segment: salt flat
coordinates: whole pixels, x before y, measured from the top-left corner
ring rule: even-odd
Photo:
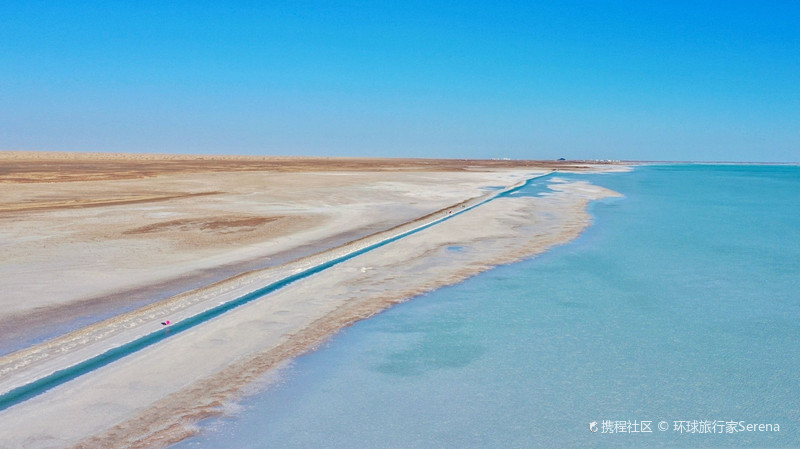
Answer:
[[[3,255],[0,259],[0,286],[7,294],[0,297],[0,327],[4,330],[0,355],[55,335],[53,329],[66,331],[149,303],[247,271],[275,265],[331,248],[425,215],[463,200],[485,194],[487,185],[507,185],[543,168],[531,163],[530,170],[512,170],[508,167],[484,168],[474,162],[422,161],[410,166],[408,161],[382,160],[278,158],[223,158],[208,160],[168,156],[39,154],[35,153],[0,153],[0,239]]]
[[[126,305],[127,291],[153,299],[169,285],[187,290],[201,286],[218,267],[244,271],[260,268],[247,276],[272,276],[304,256],[342,248],[341,244],[439,213],[463,201],[488,196],[493,190],[551,170],[541,165],[481,168],[475,161],[465,162],[460,170],[445,164],[436,172],[431,161],[422,169],[384,170],[383,161],[368,171],[336,170],[294,171],[262,170],[150,172],[132,177],[95,174],[95,179],[54,182],[7,181],[0,207],[5,251],[2,261],[3,287],[14,294],[4,298],[3,334],[23,333],[27,322],[43,327],[66,317],[97,314]],[[214,412],[243,387],[289,358],[308,350],[341,327],[422,292],[454,282],[498,264],[534,254],[574,237],[588,224],[587,201],[614,193],[583,183],[561,183],[556,194],[540,198],[501,198],[416,234],[357,257],[190,330],[74,380],[2,412],[4,446],[59,447],[80,443],[87,447],[154,445],[181,438],[191,431],[191,421]],[[242,276],[200,290],[206,294],[242,284]],[[109,332],[113,319],[95,325],[93,332]],[[86,355],[68,346],[66,355],[78,359]],[[455,254],[445,249],[454,244],[466,249]],[[157,316],[143,326],[158,326]],[[81,410],[80,421],[72,410]],[[20,356],[24,350],[1,360]]]

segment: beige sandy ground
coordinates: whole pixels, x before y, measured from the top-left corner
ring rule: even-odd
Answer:
[[[553,183],[558,192],[543,198],[500,198],[431,228],[355,258],[295,284],[0,413],[0,447],[66,447],[80,443],[84,447],[157,447],[190,434],[195,420],[216,413],[244,387],[290,358],[314,347],[339,328],[416,294],[451,283],[496,265],[531,255],[575,237],[590,222],[584,208],[589,200],[614,194],[586,183]],[[11,212],[1,218],[12,223],[22,219],[61,223],[41,232],[19,224],[12,245],[21,257],[38,248],[23,238],[33,233],[32,243],[62,232],[28,262],[29,282],[46,266],[54,273],[104,260],[92,269],[101,273],[103,266],[125,269],[131,254],[139,265],[125,276],[62,276],[64,282],[74,282],[68,292],[91,290],[93,297],[101,297],[104,291],[144,286],[166,270],[166,278],[186,277],[185,265],[195,263],[217,264],[278,254],[312,241],[315,250],[335,246],[330,236],[345,233],[366,235],[486,192],[486,185],[509,185],[536,170],[506,170],[486,172],[342,172],[269,174],[259,173],[189,173],[145,178],[156,194],[203,193],[210,183],[221,193],[124,204]],[[66,359],[50,356],[36,360],[36,349],[59,349],[70,361],[80,360],[99,350],[91,345],[93,339],[108,344],[120,335],[113,329],[126,329],[119,317],[82,334],[82,339],[64,340],[0,358],[0,383],[24,382],[24,377],[53,369]],[[158,327],[158,313],[175,313],[178,318],[197,312],[190,304],[179,311],[165,306],[184,303],[189,298],[204,298],[207,303],[223,300],[334,254],[339,250],[243,276],[151,307],[127,316],[142,333]],[[103,181],[103,187],[82,181],[69,182],[72,197],[96,197],[99,190],[112,199],[141,189],[142,179]],[[83,300],[87,294],[54,295],[34,305],[10,305],[17,317],[42,307],[52,311]],[[282,230],[247,236],[253,219],[279,216],[311,218],[308,222],[289,222]],[[78,262],[51,267],[42,255],[66,256],[75,244],[94,255]],[[221,227],[229,232],[233,248],[215,247],[213,238],[195,247],[190,243]],[[1,278],[23,288],[29,285],[19,279],[27,272],[8,262]],[[30,359],[32,365],[15,368],[28,374],[15,378],[13,370],[2,372],[4,361]],[[39,195],[39,201],[63,201],[34,189],[38,193],[23,195],[2,204],[22,204]],[[243,226],[214,224],[227,214],[241,216]],[[144,263],[138,260],[161,247],[161,252]],[[288,184],[308,194],[280,190]],[[465,248],[457,253],[446,249],[454,244]],[[80,232],[97,232],[96,242]],[[182,212],[190,217],[153,215]],[[277,241],[276,236],[296,238],[294,242]],[[219,195],[228,195],[227,200],[207,202]],[[209,183],[197,177],[220,176]],[[141,210],[142,205],[168,208]],[[165,231],[170,238],[152,238]],[[105,226],[114,238],[103,236]]]
[[[0,185],[0,292],[0,328],[8,341],[57,321],[67,322],[71,319],[124,306],[135,300],[146,302],[164,291],[176,292],[217,281],[234,274],[282,262],[342,244],[423,216],[462,200],[487,194],[482,186],[511,184],[533,172],[401,172],[397,173],[355,172],[326,172],[304,173],[219,172],[162,175],[144,179]]]
[[[502,185],[517,181],[522,174],[450,173],[399,173],[388,176],[371,173],[322,173],[309,174],[222,173],[166,176],[158,179],[52,184],[27,184],[0,192],[0,238],[3,242],[3,256],[0,265],[1,289],[12,294],[0,298],[2,315],[19,315],[37,309],[110,294],[118,291],[156,283],[220,264],[264,258],[348,232],[357,237],[394,226],[468,198],[486,194],[480,187],[494,183]],[[45,198],[51,203],[57,198],[138,198],[146,195],[171,198],[161,201],[144,199],[140,202],[99,207],[33,209],[2,213],[2,205],[32,203],[14,197]]]
[[[162,329],[161,322],[168,320],[176,323],[244,296],[263,287],[280,281],[290,276],[388,240],[419,228],[454,216],[467,211],[501,192],[496,190],[454,206],[355,241],[277,266],[250,272],[143,307],[79,329],[59,337],[15,352],[0,359],[0,395],[37,380],[54,372],[69,367],[103,353],[113,347],[120,346]]]

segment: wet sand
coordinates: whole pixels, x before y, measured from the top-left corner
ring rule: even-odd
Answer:
[[[233,400],[241,389],[290,358],[316,347],[336,330],[425,291],[456,282],[491,267],[527,257],[574,238],[590,221],[584,209],[589,200],[614,194],[586,183],[559,183],[554,194],[540,198],[504,197],[295,283],[258,300],[6,410],[0,416],[0,445],[32,447],[157,447],[191,434],[195,420],[221,411],[225,401]],[[370,234],[382,226],[386,230],[446,206],[487,193],[486,186],[509,185],[538,171],[531,169],[488,168],[481,171],[402,172],[382,173],[339,173],[334,176],[356,190],[357,194],[346,196],[347,189],[315,182],[321,173],[327,181],[336,171],[300,173],[295,189],[311,188],[317,201],[334,201],[330,195],[321,200],[318,195],[332,192],[338,208],[353,208],[344,218],[361,223],[353,232]],[[197,219],[166,217],[151,223],[134,223],[115,229],[118,234],[140,236],[160,232],[214,232],[232,223],[236,229],[270,224],[275,215],[262,214],[251,218]],[[210,286],[201,293],[214,300],[241,293],[236,288],[248,288],[247,282],[258,282],[296,269],[291,262]],[[303,248],[312,253],[331,248],[312,244],[326,239],[326,233],[319,232],[311,239],[298,237],[299,244],[280,248],[288,260],[293,249]],[[155,180],[166,178],[196,181],[197,173],[156,175]],[[57,214],[124,206],[117,204],[57,210]],[[44,305],[56,310],[81,301],[80,297]],[[283,209],[310,196],[283,198]],[[180,297],[148,306],[150,310],[186,299]],[[360,206],[354,199],[374,194],[376,190],[382,193]],[[143,322],[142,329],[158,325],[154,315]],[[108,323],[95,325],[98,333],[108,332],[113,328]],[[325,232],[342,234],[341,220]],[[299,226],[280,235],[297,236],[305,226]],[[373,217],[373,228],[364,228],[362,219]],[[70,346],[62,352],[78,358],[78,352]],[[236,237],[234,244],[246,246],[246,237]],[[211,257],[210,268],[227,257]],[[390,207],[403,211],[392,216],[384,212]],[[364,212],[388,204],[379,214]],[[230,192],[232,186],[215,180],[226,187],[215,191]],[[457,245],[463,249],[455,253],[447,248]],[[275,238],[260,234],[255,240]],[[193,203],[192,208],[208,207],[204,204]]]

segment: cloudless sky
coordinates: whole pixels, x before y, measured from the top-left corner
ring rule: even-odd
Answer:
[[[0,1],[0,150],[57,150],[289,155],[556,158],[667,160],[800,161],[800,1],[743,1],[435,1],[83,1]]]

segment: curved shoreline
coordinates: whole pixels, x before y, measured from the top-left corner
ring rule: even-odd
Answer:
[[[448,214],[449,208],[406,224],[402,230],[428,229],[371,249],[363,239],[352,243],[368,249],[337,263],[336,269],[322,271],[271,293],[267,301],[253,301],[202,326],[126,357],[115,363],[76,379],[53,394],[44,395],[2,412],[4,418],[13,418],[3,428],[15,429],[14,423],[30,423],[46,410],[46,416],[59,417],[57,409],[81,410],[81,403],[96,415],[100,404],[115,404],[118,419],[104,412],[97,418],[105,424],[92,423],[69,427],[69,419],[58,418],[57,431],[47,430],[47,436],[19,433],[14,437],[32,447],[62,447],[76,444],[80,447],[161,447],[195,433],[194,422],[223,412],[223,404],[242,393],[242,389],[285,361],[313,349],[341,328],[377,313],[394,304],[439,287],[456,283],[495,266],[520,260],[577,237],[591,221],[585,207],[591,200],[614,194],[584,182],[582,186],[557,185],[551,197],[502,196],[505,191],[497,191],[469,200],[469,214]],[[151,399],[118,397],[109,403],[110,387],[120,389],[120,381],[141,383],[142,369],[151,370],[158,364],[187,372],[191,378],[177,381],[163,377],[145,380]],[[234,295],[234,287],[252,292],[253,283],[279,278],[275,269],[269,273],[247,273],[235,278],[238,286],[210,286],[201,293]],[[208,345],[219,345],[220,336],[227,339],[224,348],[236,354],[224,356],[215,366],[205,359],[213,358]],[[283,275],[312,268],[321,262],[313,257],[303,260],[308,263],[284,267]],[[456,253],[446,250],[450,244],[464,244],[475,249]],[[252,322],[267,326],[284,323],[283,330],[252,328]],[[118,392],[125,396],[144,387],[131,385]],[[293,309],[300,319],[284,317]],[[239,338],[228,334],[232,325]],[[201,349],[191,357],[185,354],[195,352],[193,345]],[[439,227],[431,225],[452,217]],[[194,371],[193,361],[203,362]],[[473,207],[497,199],[480,208]]]
[[[342,328],[381,312],[391,306],[432,290],[457,283],[500,265],[516,262],[546,251],[552,247],[566,243],[578,237],[592,220],[586,208],[591,200],[619,194],[601,188],[593,198],[582,198],[570,205],[564,216],[572,217],[569,225],[556,234],[533,239],[513,249],[506,247],[475,265],[458,268],[447,277],[413,285],[405,284],[402,289],[384,291],[382,294],[358,297],[332,311],[289,336],[277,345],[240,360],[217,373],[163,398],[133,418],[120,425],[82,441],[76,448],[104,447],[115,444],[133,448],[164,447],[194,435],[200,430],[193,423],[224,413],[226,403],[242,395],[244,387],[264,378],[265,373],[280,367],[287,361],[317,348]],[[518,202],[523,198],[509,197],[508,202]]]

